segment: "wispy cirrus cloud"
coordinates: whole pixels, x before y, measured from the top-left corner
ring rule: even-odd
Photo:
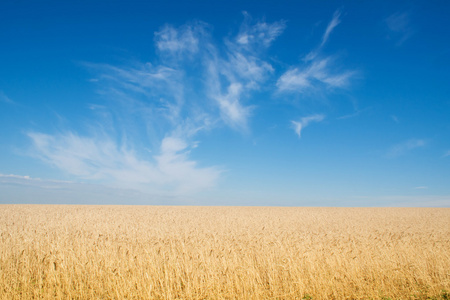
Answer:
[[[305,56],[303,65],[289,68],[285,73],[281,75],[276,84],[279,92],[299,93],[303,93],[316,90],[327,89],[327,90],[346,87],[350,84],[350,80],[357,72],[353,70],[346,70],[337,66],[336,60],[333,56],[323,57],[319,55],[321,50],[329,38],[330,35],[336,26],[341,22],[340,17],[341,13],[339,10],[335,12],[324,33],[320,45]]]
[[[259,21],[252,25],[252,18],[247,12],[243,12],[245,19],[243,24],[242,24],[239,32],[235,39],[235,43],[241,47],[249,51],[254,52],[259,50],[263,48],[268,48],[272,43],[284,30],[286,26],[286,22],[282,21],[272,23],[268,23],[263,21]]]
[[[34,155],[48,164],[81,179],[149,192],[181,194],[203,190],[215,185],[223,171],[219,166],[200,166],[199,162],[190,158],[198,143],[195,139],[199,132],[212,130],[217,127],[227,126],[235,130],[244,132],[248,130],[248,121],[255,105],[250,100],[253,92],[258,91],[274,70],[272,66],[265,58],[265,51],[285,28],[284,22],[269,23],[261,21],[254,21],[245,13],[245,19],[236,36],[227,37],[221,45],[212,40],[208,24],[200,22],[188,23],[179,27],[166,25],[154,34],[155,47],[159,56],[154,62],[136,62],[120,65],[89,63],[82,64],[94,74],[92,82],[98,87],[98,93],[105,102],[100,104],[90,104],[89,109],[97,118],[85,125],[88,133],[67,129],[54,134],[32,131],[27,133],[33,145]]]
[[[298,67],[290,69],[286,72],[278,79],[277,84],[279,91],[284,92],[292,92],[303,93],[309,90],[324,88],[326,89],[343,88],[349,85],[350,79],[356,72],[347,70],[343,71],[332,71],[333,59],[329,57],[322,59],[314,59],[311,64],[303,68]]]
[[[320,90],[329,90],[347,87],[355,71],[340,69],[333,56],[321,57],[318,52],[301,66],[292,66],[273,84],[276,65],[272,65],[267,51],[286,27],[285,21],[271,22],[252,19],[249,14],[244,13],[244,21],[236,33],[220,40],[212,39],[211,26],[202,22],[190,22],[177,27],[167,24],[154,33],[153,41],[157,56],[150,62],[132,62],[116,64],[90,62],[82,64],[93,73],[90,82],[95,85],[102,103],[89,103],[88,108],[94,117],[76,128],[63,128],[54,133],[31,131],[27,134],[33,146],[33,155],[50,165],[77,178],[100,184],[107,184],[135,190],[145,193],[164,193],[178,195],[207,189],[216,185],[224,169],[217,166],[202,166],[200,161],[192,158],[202,133],[225,127],[243,133],[250,133],[249,122],[260,102],[253,96],[259,92],[270,91],[297,93]],[[290,122],[299,138],[303,129],[313,122],[321,122],[326,116],[317,114]],[[324,32],[318,51],[327,43],[331,34],[340,22],[341,13],[337,10]]]
[[[341,12],[340,10],[336,10],[333,15],[333,16],[326,29],[322,37],[322,41],[318,47],[307,54],[304,59],[306,61],[310,61],[315,59],[328,40],[328,39],[330,35],[334,29],[336,27],[341,23],[340,16],[341,16]]]
[[[336,26],[340,24],[341,21],[340,18],[341,13],[340,10],[338,10],[334,12],[332,19],[329,23],[324,34],[322,38],[322,41],[320,47],[323,47],[324,45],[327,41],[329,37],[329,36]]]
[[[155,33],[154,37],[157,49],[164,54],[168,54],[177,58],[188,57],[198,52],[201,40],[206,33],[207,24],[199,22],[193,22],[195,23],[186,24],[178,28],[172,26],[167,24],[159,31]]]
[[[271,64],[264,59],[264,52],[281,33],[285,27],[284,21],[269,23],[260,21],[253,23],[249,15],[244,13],[245,19],[236,37],[225,40],[226,52],[224,56],[219,55],[219,49],[210,44],[208,45],[209,53],[205,60],[206,70],[207,96],[215,101],[219,105],[221,118],[228,125],[233,128],[241,130],[247,130],[247,123],[254,105],[246,105],[245,102],[251,92],[260,89],[262,83],[265,82],[274,70]]]
[[[300,139],[302,130],[306,127],[311,123],[316,122],[320,122],[324,120],[325,116],[321,114],[316,114],[314,115],[313,115],[301,118],[299,121],[291,121],[291,123],[295,132],[298,136]]]
[[[120,146],[108,137],[85,137],[70,132],[57,135],[51,135],[39,133],[28,133],[37,151],[37,156],[44,161],[70,174],[75,175],[80,178],[100,183],[112,184],[125,188],[131,188],[148,192],[164,192],[169,191],[175,194],[196,191],[213,186],[221,173],[220,169],[213,167],[198,167],[196,162],[188,158],[190,149],[188,144],[181,139],[173,137],[167,137],[162,140],[158,154],[146,159],[140,158],[133,150]]]
[[[396,39],[396,45],[399,46],[401,45],[414,34],[411,24],[411,12],[398,12],[391,15],[384,20],[388,30],[388,39]]]
[[[414,149],[423,147],[426,145],[426,141],[422,139],[409,139],[409,140],[402,142],[391,147],[387,153],[387,157],[393,158],[396,157],[403,155],[410,151],[414,150]]]

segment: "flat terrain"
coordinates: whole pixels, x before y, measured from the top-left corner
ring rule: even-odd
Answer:
[[[179,207],[157,206],[82,206],[0,205],[0,299],[431,299],[450,299],[450,208],[285,208],[263,207]]]

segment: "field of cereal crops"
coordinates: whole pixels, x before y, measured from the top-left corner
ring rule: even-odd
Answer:
[[[450,208],[336,208],[248,207],[114,206],[0,205],[0,299],[431,299],[450,299]]]

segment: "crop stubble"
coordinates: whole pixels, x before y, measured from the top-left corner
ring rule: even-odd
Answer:
[[[0,299],[7,299],[279,299],[388,299],[425,299],[429,297],[446,298],[450,289],[450,208],[328,208],[136,206],[0,205]]]

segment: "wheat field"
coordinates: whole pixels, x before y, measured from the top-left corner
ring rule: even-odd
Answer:
[[[450,299],[450,208],[318,208],[135,206],[0,205],[0,299]]]

